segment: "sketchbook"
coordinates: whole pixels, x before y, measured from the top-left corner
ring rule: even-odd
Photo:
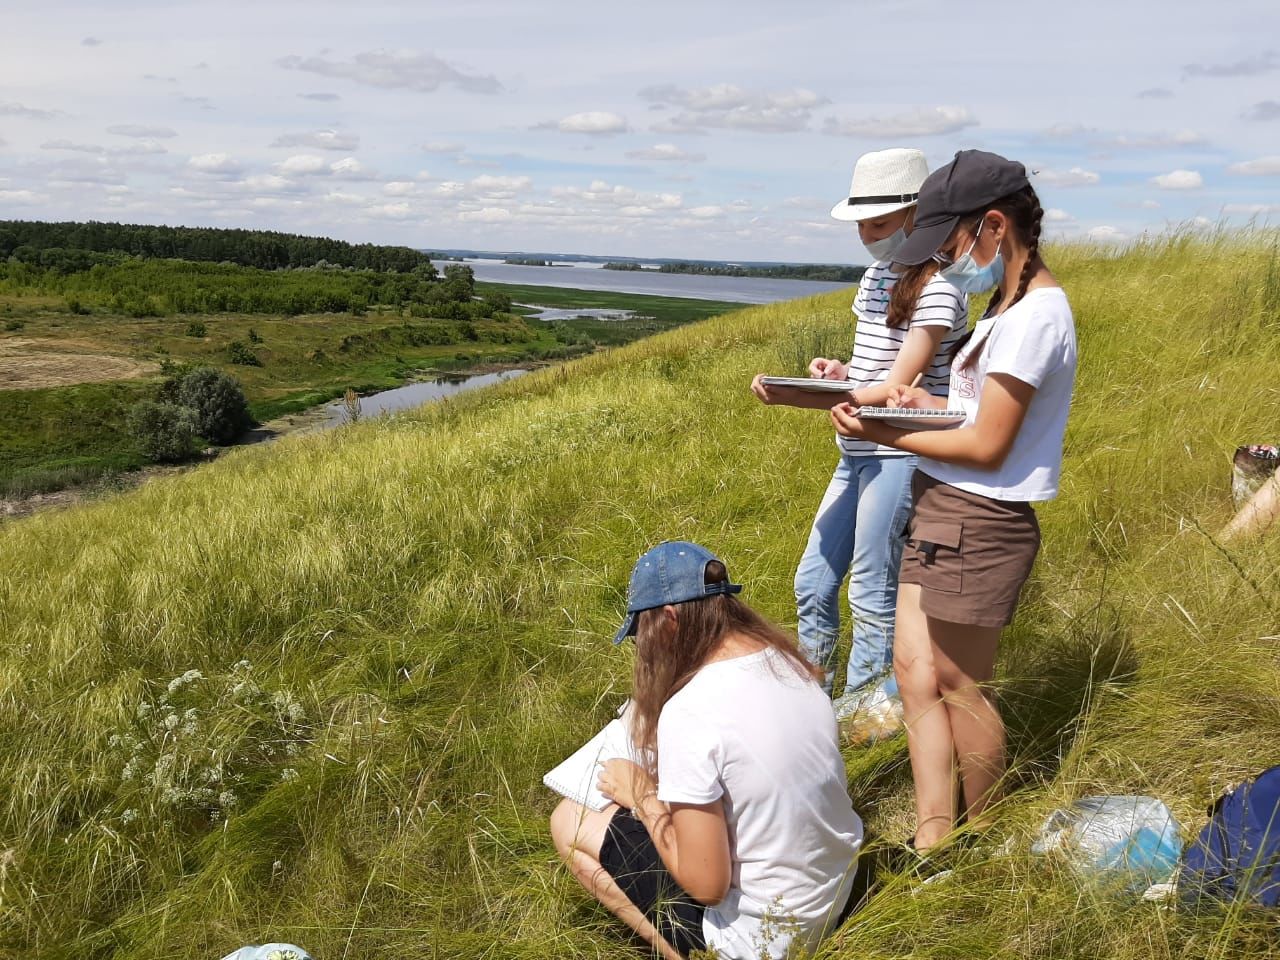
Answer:
[[[604,810],[612,801],[601,793],[596,786],[601,764],[610,759],[621,758],[643,763],[632,743],[629,721],[629,700],[619,709],[619,715],[586,743],[544,776],[543,783],[556,792],[597,812]]]
[[[857,384],[848,380],[831,380],[807,378],[772,376],[765,376],[760,379],[763,385],[768,386],[792,388],[807,392],[826,393],[847,393],[855,388]]]
[[[860,418],[879,420],[906,429],[925,429],[947,427],[963,422],[967,417],[964,410],[921,408],[860,407],[855,414]]]

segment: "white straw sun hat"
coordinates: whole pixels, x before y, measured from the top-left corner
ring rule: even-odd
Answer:
[[[920,187],[929,173],[926,159],[921,150],[909,148],[893,148],[864,154],[855,163],[848,197],[835,205],[831,211],[831,217],[843,221],[857,221],[886,215],[916,203]]]

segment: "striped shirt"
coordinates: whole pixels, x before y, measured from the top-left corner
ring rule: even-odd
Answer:
[[[852,309],[857,318],[853,353],[849,363],[848,378],[859,388],[884,382],[906,338],[908,327],[891,328],[886,323],[891,292],[898,278],[887,261],[876,261],[862,276]],[[936,273],[927,282],[918,299],[909,326],[941,326],[947,329],[931,362],[925,369],[921,386],[933,395],[945,398],[948,394],[951,358],[955,344],[964,334],[968,325],[967,298],[959,289]],[[843,453],[851,455],[908,455],[903,451],[862,440],[837,436],[837,442]]]

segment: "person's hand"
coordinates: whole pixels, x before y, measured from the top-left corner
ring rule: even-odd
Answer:
[[[846,401],[831,408],[830,416],[837,433],[843,436],[853,438],[865,438],[865,424],[856,416],[858,408]]]
[[[608,798],[625,808],[634,809],[643,798],[656,788],[651,776],[641,767],[628,759],[615,758],[604,762],[598,776],[597,789]]]
[[[932,406],[932,395],[922,388],[904,385],[889,386],[885,406],[892,408],[905,408],[928,407]]]
[[[780,402],[776,390],[766,385],[762,382],[765,374],[757,374],[753,379],[751,386],[752,391],[763,404],[770,405]]]
[[[847,379],[847,366],[839,360],[817,357],[811,360],[809,366],[809,372],[812,378],[817,379],[842,380]]]

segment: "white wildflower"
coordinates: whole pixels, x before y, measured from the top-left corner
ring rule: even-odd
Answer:
[[[282,782],[289,783],[299,779],[299,775],[296,769],[292,768],[284,768],[281,772],[280,778]]]
[[[203,678],[202,672],[196,669],[192,669],[187,671],[179,677],[172,679],[168,685],[168,693],[173,694],[183,687]]]
[[[129,824],[139,818],[139,811],[133,808],[128,808],[121,815],[121,820],[123,824]]]
[[[227,790],[219,794],[217,798],[219,805],[224,808],[229,808],[237,805],[238,799],[232,791]]]

